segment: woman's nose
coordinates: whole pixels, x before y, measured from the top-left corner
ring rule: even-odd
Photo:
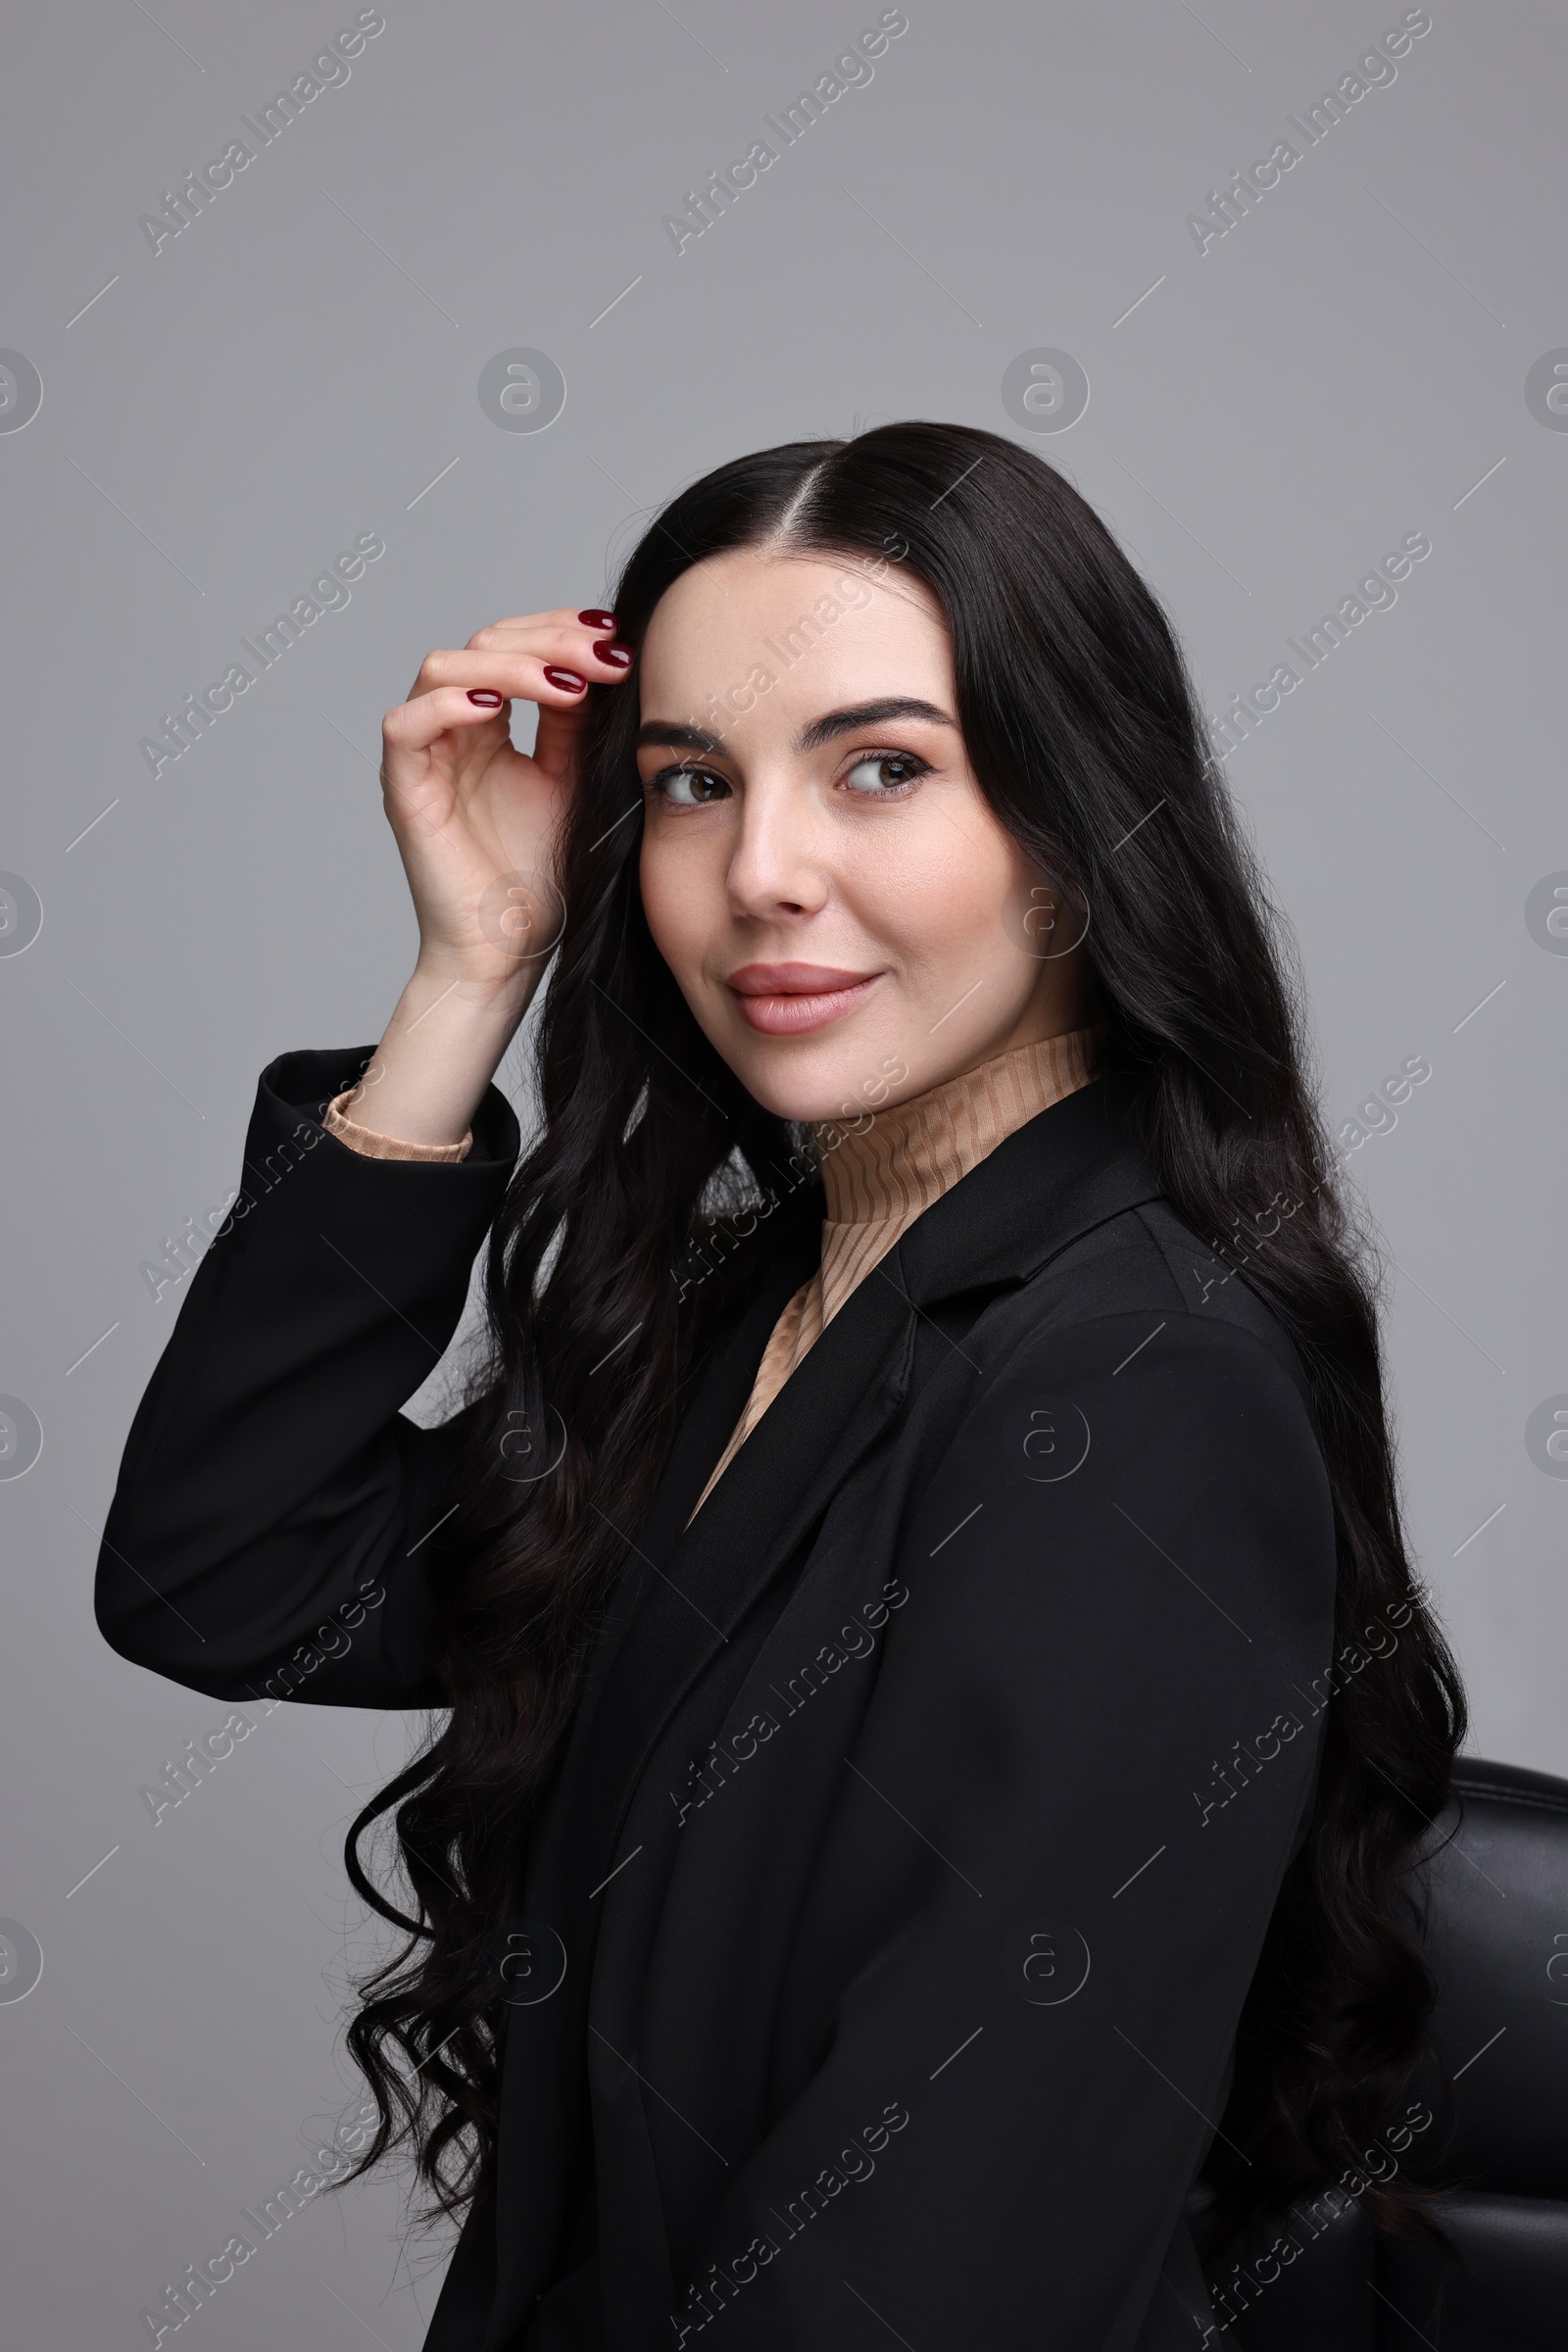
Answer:
[[[806,797],[781,779],[749,783],[742,806],[740,829],[726,878],[732,910],[738,915],[760,920],[779,911],[792,914],[815,912],[827,902],[831,885],[820,825]]]

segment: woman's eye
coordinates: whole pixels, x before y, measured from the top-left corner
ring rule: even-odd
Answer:
[[[848,771],[843,780],[852,791],[867,796],[888,795],[913,782],[928,771],[926,762],[912,755],[875,755],[859,760]]]
[[[731,789],[727,779],[712,772],[687,767],[673,767],[661,772],[652,779],[652,787],[668,805],[679,808],[704,806],[729,797]]]

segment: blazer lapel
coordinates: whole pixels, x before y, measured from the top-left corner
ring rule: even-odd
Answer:
[[[678,1430],[646,1518],[629,1544],[628,1558],[596,1643],[574,1720],[566,1771],[570,1775],[588,1743],[606,1687],[628,1630],[681,1541],[691,1512],[745,1405],[768,1338],[785,1304],[814,1268],[819,1258],[820,1188],[815,1188],[811,1220],[805,1227],[792,1223],[760,1272],[754,1299],[702,1372]]]
[[[903,1237],[899,1252],[914,1306],[926,1307],[968,1291],[1001,1290],[1026,1280],[1086,1232],[1125,1210],[1162,1197],[1162,1188],[1137,1138],[1131,1118],[1135,1090],[1132,1078],[1119,1070],[1107,1073],[1024,1123],[911,1226]]]
[[[682,1524],[662,1568],[650,1557],[642,1595],[601,1688],[572,1828],[581,1855],[609,1857],[641,1770],[665,1724],[701,1674],[727,1642],[852,1469],[895,1413],[906,1390],[910,1308],[900,1287],[872,1278],[830,1323],[758,1424],[689,1527]],[[689,1511],[703,1481],[684,1493],[671,1482],[670,1503]],[[743,1393],[702,1473],[704,1478],[746,1400]]]
[[[643,1537],[643,1587],[600,1685],[572,1823],[573,1840],[594,1885],[612,1866],[614,1846],[640,1774],[664,1726],[897,1411],[908,1389],[916,1320],[951,1296],[997,1290],[1024,1280],[1084,1231],[1161,1191],[1127,1125],[1131,1086],[1112,1077],[1095,1082],[1027,1122],[919,1218],[846,1301],[770,1404],[689,1527],[683,1518],[746,1400],[740,1394],[722,1433],[705,1428],[684,1476],[665,1480],[645,1536],[669,1546],[665,1562]]]

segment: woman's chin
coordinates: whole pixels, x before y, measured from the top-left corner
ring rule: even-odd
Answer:
[[[724,1056],[749,1094],[779,1119],[804,1124],[858,1120],[913,1092],[907,1060],[883,1039],[845,1051],[846,1041],[813,1040],[810,1036],[766,1041],[750,1034]]]

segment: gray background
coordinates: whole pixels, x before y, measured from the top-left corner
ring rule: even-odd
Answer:
[[[258,1069],[282,1049],[373,1041],[411,965],[415,931],[373,777],[377,723],[424,654],[508,612],[597,601],[647,508],[731,453],[909,415],[963,419],[1028,438],[1077,481],[1167,603],[1211,709],[1257,680],[1406,533],[1426,531],[1434,552],[1227,763],[1299,941],[1335,1123],[1413,1054],[1434,1073],[1350,1162],[1391,1252],[1388,1337],[1412,1537],[1468,1672],[1479,1751],[1568,1773],[1562,1530],[1568,1488],[1526,1451],[1531,1412],[1567,1389],[1559,1057],[1568,961],[1526,927],[1532,887],[1566,867],[1559,631],[1567,440],[1526,406],[1526,372],[1568,340],[1560,242],[1564,18],[1547,6],[1433,7],[1433,29],[1239,224],[1200,255],[1185,220],[1403,14],[1347,0],[1101,0],[1068,6],[910,3],[908,31],[716,225],[677,256],[661,222],[695,180],[744,150],[878,11],[826,0],[767,14],[721,0],[553,10],[387,0],[385,31],[205,214],[154,256],[137,219],[296,74],[354,9],[98,0],[16,18],[2,157],[11,253],[0,337],[41,372],[42,410],[0,443],[11,683],[1,860],[42,897],[42,933],[1,967],[13,1190],[0,1385],[40,1418],[42,1457],[5,1484],[5,1841],[0,1903],[43,1947],[37,1987],[1,2010],[10,2341],[130,2349],[164,2282],[207,2259],[358,2096],[337,2039],[347,1965],[370,1949],[338,1858],[346,1819],[404,1757],[414,1719],[287,1706],[155,1828],[137,1792],[225,1710],[115,1658],[94,1632],[90,1571],[127,1423],[184,1293],[152,1298],[139,1266],[233,1188]],[[444,2246],[400,2251],[400,2189],[388,2180],[298,2213],[180,2333],[216,2351],[419,2344]],[[364,531],[387,553],[184,758],[152,780],[137,741]],[[1002,405],[1008,363],[1043,345],[1073,354],[1093,389],[1070,431],[1033,439]],[[499,431],[475,392],[485,363],[518,345],[553,357],[568,398],[547,432]]]

